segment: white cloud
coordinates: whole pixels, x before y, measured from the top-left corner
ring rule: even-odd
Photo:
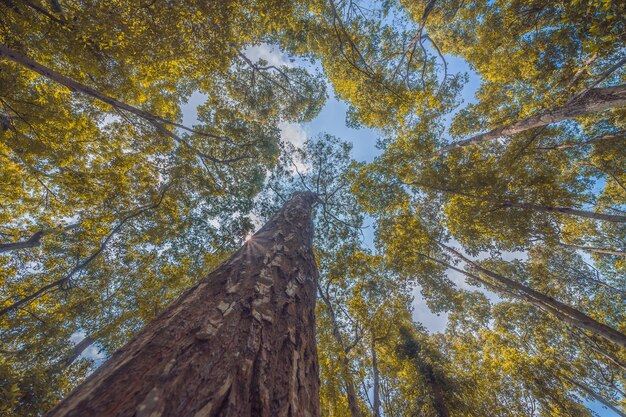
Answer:
[[[281,140],[292,143],[296,147],[301,149],[308,137],[308,135],[306,131],[301,124],[296,123],[280,122],[278,125],[281,135]]]
[[[262,44],[247,47],[243,52],[246,56],[254,62],[258,61],[259,59],[263,59],[268,62],[268,65],[280,66],[283,65],[288,66],[292,66],[286,54],[282,53],[279,49],[275,47],[265,43],[260,43]]]
[[[280,122],[278,126],[280,130],[281,136],[281,140],[285,142],[289,142],[297,148],[302,148],[305,142],[308,138],[308,134],[301,124],[296,123]],[[304,173],[309,170],[309,166],[302,161],[296,161],[295,166],[300,173]],[[293,173],[295,174],[295,169]]]

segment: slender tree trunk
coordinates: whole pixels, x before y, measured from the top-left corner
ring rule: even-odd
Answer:
[[[472,137],[443,147],[438,150],[435,155],[439,156],[444,154],[451,150],[464,147],[478,144],[502,137],[510,136],[521,133],[530,129],[536,128],[586,115],[600,112],[611,108],[625,106],[626,104],[626,84],[604,88],[592,89],[588,91],[581,97],[563,106],[553,109],[541,112],[535,115]]]
[[[380,379],[378,367],[376,348],[375,346],[376,338],[372,335],[371,350],[372,361],[373,375],[373,417],[380,417]]]
[[[611,402],[597,393],[592,389],[586,385],[577,381],[572,378],[565,376],[562,377],[569,382],[575,386],[583,392],[602,404],[617,414],[621,417],[626,417],[626,413],[625,413],[619,409]]]
[[[0,253],[15,250],[37,247],[41,245],[41,239],[46,235],[54,233],[60,233],[71,230],[76,228],[80,225],[78,223],[66,226],[60,229],[45,230],[41,230],[34,233],[28,239],[16,242],[0,244]]]
[[[450,417],[450,414],[445,402],[444,393],[445,391],[432,366],[423,360],[422,363],[418,363],[418,366],[421,371],[426,383],[431,391],[433,406],[437,417]]]
[[[578,249],[588,252],[595,253],[606,254],[618,256],[622,256],[626,257],[626,251],[614,250],[615,249],[600,248],[581,245],[574,244],[570,244],[559,242],[560,246]]]
[[[504,208],[521,208],[521,209],[552,213],[560,213],[585,218],[620,223],[626,223],[626,216],[622,215],[615,215],[576,209],[567,207],[551,206],[520,202],[516,202],[506,199],[503,200],[494,198],[478,196],[460,191],[430,185],[419,182],[410,183],[410,184],[441,192],[465,197],[476,200],[494,204]]]
[[[577,327],[595,334],[620,346],[626,349],[626,335],[616,330],[611,327],[597,321],[578,310],[518,282],[510,279],[485,268],[469,259],[456,250],[440,243],[437,243],[443,248],[458,258],[469,264],[478,271],[489,277],[502,286],[507,294],[524,300],[546,311],[551,313],[564,321]],[[487,282],[476,275],[465,272],[463,273],[482,282]],[[459,269],[454,270],[464,271]]]
[[[543,150],[562,150],[569,149],[586,146],[601,142],[603,141],[619,139],[624,139],[626,131],[621,131],[614,133],[610,133],[598,136],[583,142],[568,142],[558,145],[543,147],[538,147],[538,149]]]
[[[71,91],[78,92],[110,105],[116,109],[126,111],[139,117],[147,122],[155,128],[159,132],[171,138],[181,145],[191,150],[200,158],[206,159],[218,163],[231,163],[243,158],[241,157],[236,157],[224,160],[216,158],[195,148],[187,141],[166,127],[171,126],[179,128],[196,134],[225,142],[232,142],[229,138],[200,131],[195,130],[176,122],[169,120],[113,98],[93,88],[81,83],[37,62],[20,52],[9,48],[4,45],[0,44],[0,56],[10,60],[43,76],[57,83],[66,87]]]
[[[319,381],[315,334],[314,310],[318,275],[312,250],[312,226],[311,209],[317,198],[314,193],[296,193],[273,218],[227,261],[190,289],[168,307],[81,385],[51,411],[49,417],[74,416],[159,417],[163,416],[192,417],[226,416],[237,417],[264,416],[319,417]]]
[[[34,233],[31,237],[26,240],[15,242],[10,243],[0,244],[0,253],[14,250],[30,248],[39,246],[41,243],[41,238],[44,234],[43,230],[38,232]]]
[[[58,365],[62,367],[62,368],[66,368],[70,366],[88,347],[92,345],[95,341],[91,336],[87,336],[84,338],[74,346],[70,354],[65,358],[59,361]]]
[[[358,398],[354,384],[350,374],[348,363],[348,359],[345,344],[340,333],[332,305],[327,295],[323,293],[322,289],[318,287],[320,295],[329,312],[333,329],[333,336],[340,350],[340,362],[341,370],[346,388],[349,409],[352,417],[362,417],[358,403]]]

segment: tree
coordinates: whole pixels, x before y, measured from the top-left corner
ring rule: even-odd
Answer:
[[[195,279],[228,259],[253,228],[285,204],[296,189],[317,194],[314,246],[320,270],[318,316],[321,410],[333,416],[588,415],[581,398],[597,400],[618,413],[624,394],[624,272],[626,268],[624,110],[623,2],[608,0],[467,2],[462,0],[372,1],[272,1],[168,2],[3,0],[0,5],[0,392],[6,398],[0,412],[27,415],[42,414],[95,367],[77,356],[89,345],[109,355],[132,337],[131,346],[155,355],[139,354],[115,368],[129,353],[119,353],[64,404],[90,406],[81,392],[92,390],[104,408],[106,377],[130,378],[143,388],[127,403],[149,414],[172,411],[191,394],[193,411],[238,414],[237,407],[258,399],[252,413],[275,412],[263,404],[276,393],[259,382],[279,360],[269,354],[277,322],[252,305],[277,288],[266,289],[265,264],[257,259],[257,281],[249,270],[242,271],[241,291],[230,292],[224,265],[199,285]],[[349,159],[350,147],[327,135],[298,149],[278,142],[281,123],[311,120],[323,105],[326,82],[349,107],[347,123],[380,128],[380,156],[371,164],[357,164]],[[227,373],[237,360],[230,350],[203,387],[189,361],[211,354],[227,332],[235,341],[243,369]],[[326,75],[310,73],[311,66],[277,65],[248,57],[247,47],[267,43],[281,46],[293,60],[315,59]],[[446,332],[432,335],[413,321],[410,293],[418,288],[432,312],[450,317]],[[464,74],[449,73],[450,54],[465,60],[482,81],[474,103],[459,109]],[[182,124],[180,111],[193,92],[206,95],[195,126]],[[359,232],[367,213],[374,222],[375,248],[364,249]],[[293,349],[283,355],[282,371],[293,370]],[[144,390],[138,367],[158,367],[158,375],[148,372]],[[247,385],[248,401],[228,401]],[[229,320],[251,324],[235,335]],[[204,319],[216,323],[224,326],[186,327]],[[180,302],[167,310],[167,304],[191,286]],[[241,347],[245,336],[252,340],[253,354]],[[193,318],[172,330],[181,313]],[[173,373],[192,387],[183,393]],[[257,250],[274,253],[285,250],[260,245]],[[200,294],[222,309],[198,301]],[[167,362],[178,351],[183,361]],[[230,300],[245,308],[229,310]]]
[[[3,346],[1,392],[16,386],[18,396],[8,412],[15,414],[43,413],[98,365],[82,358],[65,368],[59,365],[74,355],[73,339],[91,336],[93,349],[108,357],[202,274],[218,265],[238,247],[250,227],[249,215],[255,195],[261,190],[265,173],[278,161],[279,123],[313,118],[326,98],[324,81],[303,68],[290,65],[270,67],[246,58],[246,49],[293,25],[296,9],[288,2],[233,7],[234,3],[173,5],[87,2],[61,2],[61,12],[38,1],[1,2],[0,42],[4,52],[20,54],[21,63],[1,56],[0,63],[0,271],[0,342]],[[183,126],[181,108],[194,91],[207,95],[206,103],[199,107],[196,126]],[[52,77],[33,71],[28,62]],[[265,10],[265,18],[255,11],[258,6]],[[278,25],[269,32],[267,22]]]
[[[315,336],[314,312],[317,284],[317,271],[312,250],[313,225],[311,214],[318,197],[310,192],[294,195],[274,217],[239,249],[234,255],[169,306],[106,363],[50,412],[50,416],[112,415],[150,415],[154,414],[220,416],[284,415],[319,416],[319,382]]]

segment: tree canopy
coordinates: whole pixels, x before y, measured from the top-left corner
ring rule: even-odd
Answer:
[[[577,416],[626,415],[626,3],[615,0],[534,1],[394,0],[353,0],[155,1],[0,0],[0,415],[37,416],[45,413],[170,303],[228,257],[296,191],[316,193],[314,248],[319,271],[316,333],[320,367],[322,416]],[[380,138],[370,161],[354,161],[351,144],[331,130],[298,144],[287,141],[283,128],[322,119],[329,94],[347,107],[345,124],[351,129],[371,128]],[[416,302],[425,303],[433,314],[447,316],[446,330],[434,333],[415,312]],[[251,52],[271,45],[283,55],[279,63]],[[202,96],[193,123],[186,104]],[[472,98],[465,88],[470,77],[480,84]]]

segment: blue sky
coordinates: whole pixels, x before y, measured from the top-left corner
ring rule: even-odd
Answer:
[[[347,105],[335,98],[331,87],[329,85],[329,97],[325,105],[317,117],[310,122],[299,124],[295,123],[281,124],[281,139],[291,142],[297,146],[302,145],[306,139],[315,137],[322,133],[328,133],[353,144],[352,158],[360,162],[370,162],[381,152],[376,147],[376,142],[380,135],[378,131],[368,128],[354,129],[346,126]],[[431,332],[441,332],[445,330],[447,319],[447,314],[436,315],[430,312],[419,292],[419,288],[414,288],[413,316],[414,320],[421,323]],[[446,56],[449,74],[464,73],[469,74],[469,79],[462,92],[461,96],[462,100],[461,107],[475,101],[474,95],[480,84],[480,78],[463,59],[451,56]],[[294,65],[287,56],[274,47],[263,44],[246,50],[246,55],[253,60],[261,58],[268,61],[269,65]],[[183,124],[189,126],[197,123],[196,116],[196,107],[204,102],[205,97],[199,94],[194,94],[183,108]],[[586,405],[601,417],[613,417],[618,415],[612,411],[604,409],[598,402],[590,402]],[[464,277],[453,271],[449,271],[449,278],[461,288],[476,290],[472,287],[465,283]],[[373,237],[373,227],[364,230],[366,244],[371,244]],[[488,297],[493,300],[498,298],[491,292]]]

